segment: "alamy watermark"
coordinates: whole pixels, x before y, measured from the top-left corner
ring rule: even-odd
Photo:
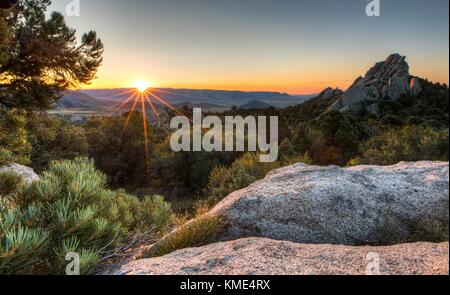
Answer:
[[[66,266],[66,275],[71,276],[75,276],[80,275],[80,259],[78,254],[74,252],[70,252],[66,254],[65,260],[69,262]]]
[[[80,0],[66,0],[70,2],[66,5],[65,11],[67,16],[70,17],[76,17],[80,16],[81,13],[81,9]]]
[[[381,15],[381,5],[380,0],[365,0],[369,2],[367,3],[365,11],[367,16],[372,17],[377,16],[377,17]],[[65,0],[70,2],[66,5],[66,7],[65,11],[67,16],[72,17],[76,16],[80,16],[80,0]]]
[[[193,119],[191,120],[185,116],[178,116],[173,118],[170,124],[170,128],[178,130],[172,135],[170,144],[173,152],[188,152],[192,151],[197,152],[203,151],[210,152],[230,152],[235,151],[242,152],[246,151],[251,152],[261,152],[260,158],[260,162],[275,162],[278,158],[278,117],[272,115],[269,119],[269,130],[267,130],[268,117],[262,116],[257,117],[251,116],[244,118],[240,116],[235,117],[229,116],[225,116],[225,124],[223,124],[221,119],[217,116],[208,116],[202,119],[202,112],[200,108],[193,108]]]
[[[379,254],[374,252],[371,252],[366,255],[366,275],[381,275],[380,266],[380,256]]]
[[[382,0],[369,0],[369,2],[366,6],[366,15],[370,17],[379,16],[381,15],[381,5],[380,1]]]

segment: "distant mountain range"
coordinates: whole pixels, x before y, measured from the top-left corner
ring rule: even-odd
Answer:
[[[104,99],[98,99],[94,97],[84,93],[80,91],[67,91],[63,96],[54,106],[54,108],[80,109],[91,109],[96,108],[111,107],[116,105],[119,103],[116,101]]]
[[[210,90],[177,89],[163,88],[154,88],[151,93],[176,107],[188,106],[189,108],[198,107],[205,109],[215,109],[230,108],[234,106],[245,109],[263,109],[272,107],[281,108],[300,104],[314,97],[314,95],[299,95],[293,96],[285,93],[271,92],[254,92]],[[103,89],[89,90],[69,91],[53,106],[57,109],[110,109],[121,104],[134,93],[134,89],[123,88],[121,89]],[[156,108],[161,109],[167,107],[155,99],[152,99]],[[131,101],[124,105],[122,109],[125,111],[132,107],[133,102]],[[148,103],[145,104],[150,107]]]
[[[259,100],[253,100],[239,107],[242,109],[265,109],[273,107],[269,104],[266,103]]]
[[[175,107],[180,108],[184,107],[193,108],[201,108],[206,109],[221,108],[225,108],[225,106],[211,103],[195,103],[187,101],[182,103],[173,105]]]

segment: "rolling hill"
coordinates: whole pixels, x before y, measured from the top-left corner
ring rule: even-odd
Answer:
[[[290,106],[297,105],[314,96],[315,95],[293,96],[285,93],[273,92],[253,92],[235,91],[213,90],[176,89],[166,88],[155,88],[151,90],[155,95],[165,100],[173,105],[181,105],[187,102],[195,105],[210,104],[226,107],[230,107],[234,105],[241,106],[253,101],[258,101],[277,108],[282,108]],[[97,90],[82,90],[81,92],[99,100],[122,102],[129,97],[134,89],[99,89]]]
[[[63,96],[54,106],[54,108],[59,109],[92,109],[110,107],[114,106],[118,104],[118,102],[112,100],[102,99],[98,99],[80,91],[67,91]]]
[[[253,100],[239,107],[242,109],[267,109],[272,107],[271,105],[261,101],[257,100]]]

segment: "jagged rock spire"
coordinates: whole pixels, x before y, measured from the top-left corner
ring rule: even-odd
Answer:
[[[363,102],[375,104],[381,98],[387,98],[396,100],[405,94],[418,95],[421,90],[420,81],[416,79],[410,83],[409,66],[405,57],[398,54],[392,54],[384,61],[376,63],[372,68],[368,70],[364,77],[358,77],[349,89],[332,105],[330,109],[343,111],[348,110],[356,110],[360,108]],[[376,108],[372,106],[370,109],[375,110]],[[410,89],[412,85],[414,89]]]

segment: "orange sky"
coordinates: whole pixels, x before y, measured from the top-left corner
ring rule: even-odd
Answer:
[[[405,55],[413,74],[436,82],[449,83],[449,0],[407,0],[383,1],[381,17],[368,17],[365,13],[366,1],[302,0],[229,0],[225,1],[205,0],[98,0],[93,1],[81,1],[80,16],[65,17],[69,25],[77,30],[78,35],[94,29],[105,45],[104,61],[96,80],[85,88],[112,88],[131,87],[136,80],[148,80],[156,87],[235,90],[276,91],[297,94],[307,94],[316,93],[327,87],[347,88],[357,76],[363,75],[372,66],[394,52]],[[65,13],[68,0],[54,0],[51,8]]]
[[[308,94],[317,93],[328,87],[338,87],[342,89],[347,89],[359,75],[363,75],[375,62],[383,60],[389,53],[365,59],[361,57],[354,61],[334,62],[330,56],[325,64],[313,62],[322,58],[316,56],[312,57],[311,62],[305,62],[304,67],[298,66],[300,70],[293,70],[287,67],[281,69],[274,66],[266,71],[261,70],[245,71],[245,74],[238,74],[227,68],[223,68],[223,72],[219,70],[203,72],[198,70],[190,72],[184,69],[177,71],[163,65],[149,66],[145,63],[135,63],[115,64],[108,62],[109,55],[105,53],[106,62],[99,71],[98,78],[89,85],[82,87],[87,89],[106,88],[123,88],[132,87],[136,81],[144,80],[149,82],[152,87],[171,88],[209,89],[255,91],[274,91],[295,94]],[[426,78],[434,82],[448,83],[448,65],[443,65],[432,57],[428,58],[412,57],[415,59],[408,58],[411,74]],[[153,61],[149,65],[156,65]]]

